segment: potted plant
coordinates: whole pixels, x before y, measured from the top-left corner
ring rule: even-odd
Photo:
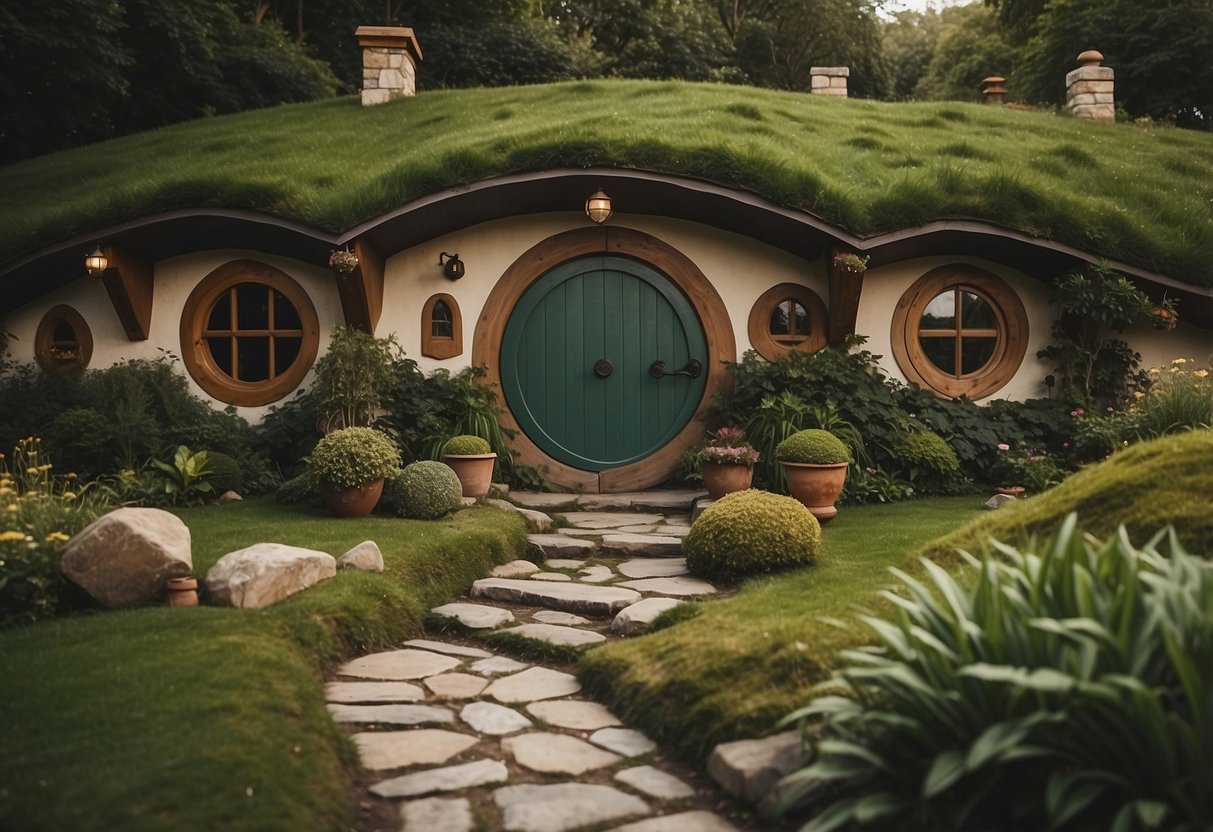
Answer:
[[[782,465],[791,495],[807,507],[822,524],[837,516],[837,509],[834,505],[843,488],[850,455],[848,448],[842,441],[826,430],[808,429],[794,433],[776,447],[776,458]]]
[[[378,502],[382,493],[384,478],[400,468],[401,458],[395,443],[383,433],[366,427],[353,427],[335,431],[322,438],[317,444],[308,460],[310,474],[316,479],[330,512],[339,517],[364,517],[369,515]]]
[[[723,427],[710,436],[709,440],[699,454],[701,475],[710,498],[715,500],[729,493],[749,489],[752,481],[753,465],[759,461],[760,455],[747,441],[744,429],[737,427]]]
[[[331,251],[329,259],[329,265],[332,270],[341,275],[349,275],[358,267],[359,263],[357,255],[347,247],[343,249],[335,249]]]
[[[481,498],[487,494],[491,483],[494,465],[497,454],[492,452],[490,444],[482,437],[464,434],[451,438],[443,446],[443,462],[453,469],[460,480],[464,497]]]

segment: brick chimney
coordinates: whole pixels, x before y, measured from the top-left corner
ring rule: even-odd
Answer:
[[[1114,87],[1114,69],[1100,66],[1104,56],[1096,50],[1086,50],[1077,57],[1079,67],[1066,75],[1066,108],[1076,118],[1110,122],[1115,122]]]
[[[422,58],[421,50],[411,27],[359,26],[355,33],[359,45],[363,50],[363,85],[361,93],[361,104],[365,106],[385,103],[406,96],[414,96],[416,85],[416,65]]]
[[[849,67],[811,67],[810,72],[811,87],[809,91],[813,94],[847,97],[847,79],[849,75]]]

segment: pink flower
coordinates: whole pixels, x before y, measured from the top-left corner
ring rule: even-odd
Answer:
[[[1063,449],[1069,449],[1071,443],[1067,442],[1063,442]]]
[[[996,447],[1000,451],[1010,451],[1010,445],[1005,443],[1001,443]]]

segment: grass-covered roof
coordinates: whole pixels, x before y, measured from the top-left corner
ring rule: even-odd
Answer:
[[[622,167],[692,177],[757,193],[781,206],[808,212],[853,234],[866,235],[918,226],[938,219],[975,219],[1021,231],[1204,287],[1213,287],[1213,135],[1191,131],[1093,123],[1056,115],[954,103],[914,104],[832,99],[746,87],[679,82],[593,81],[527,87],[428,92],[392,104],[364,108],[352,97],[200,120],[0,167],[0,264],[107,226],[171,209],[248,208],[338,234],[424,195],[497,176],[559,168]]]

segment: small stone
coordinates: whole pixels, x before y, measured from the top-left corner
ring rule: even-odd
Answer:
[[[585,564],[584,560],[564,558],[549,558],[546,563],[549,568],[556,569],[579,569]]]
[[[325,696],[328,701],[349,704],[367,704],[399,702],[416,702],[425,698],[425,691],[416,685],[406,682],[329,682],[325,688]]]
[[[389,725],[416,725],[450,723],[454,721],[454,715],[448,708],[436,706],[408,704],[362,705],[354,705],[329,703],[327,707],[335,722],[366,724],[374,723]]]
[[[442,605],[431,610],[433,614],[446,618],[455,620],[469,629],[491,629],[515,621],[514,616],[510,611],[485,605],[455,602]]]
[[[388,680],[406,680],[423,678],[452,669],[460,664],[460,660],[447,656],[439,655],[428,650],[403,649],[373,654],[350,661],[338,668],[337,675]]]
[[[987,510],[997,510],[1009,504],[1016,502],[1016,497],[1009,494],[995,494],[984,504],[983,508]]]
[[[612,832],[690,832],[738,832],[737,827],[715,814],[702,810],[697,810],[657,817],[639,821],[615,828]]]
[[[490,573],[491,577],[502,578],[512,578],[530,575],[540,570],[540,567],[529,561],[518,559],[502,565],[496,566]]]
[[[779,779],[804,765],[809,756],[798,731],[789,731],[759,739],[745,740],[719,744],[713,749],[708,762],[708,772],[717,783],[728,792],[751,803],[758,803]]]
[[[649,753],[657,749],[656,744],[640,732],[633,729],[623,728],[603,728],[590,736],[590,742],[626,757],[633,757]]]
[[[508,778],[508,771],[505,765],[495,760],[479,760],[459,765],[426,770],[383,781],[370,787],[371,794],[386,798],[415,797],[437,792],[451,792],[483,785],[506,782]]]
[[[611,624],[611,632],[623,635],[630,635],[646,630],[660,614],[682,603],[676,599],[670,598],[648,598],[626,608],[618,613]]]
[[[337,561],[338,568],[349,568],[361,571],[378,572],[383,572],[385,567],[383,555],[375,541],[368,540],[360,543],[343,554]]]
[[[621,759],[618,755],[599,749],[579,739],[567,735],[540,732],[524,734],[502,740],[502,747],[505,752],[511,754],[519,765],[534,771],[577,776],[586,772],[612,765]]]
[[[219,496],[216,501],[218,504],[222,505],[230,503],[243,501],[242,496],[233,490],[228,490]]]
[[[530,604],[597,617],[608,616],[641,599],[640,593],[625,588],[590,586],[577,583],[553,583],[495,578],[474,581],[471,593],[474,597],[488,597],[500,601]]]
[[[600,548],[606,553],[625,555],[645,555],[653,557],[668,556],[677,556],[682,554],[682,540],[676,537],[612,533],[603,536]]]
[[[530,728],[533,724],[527,717],[512,709],[493,703],[478,701],[466,705],[460,713],[460,719],[479,733],[495,736],[501,736]]]
[[[541,667],[533,667],[522,672],[494,680],[484,694],[501,702],[529,702],[566,696],[576,693],[581,689],[581,685],[573,675]]]
[[[629,578],[636,579],[660,577],[671,577],[687,574],[686,558],[681,557],[673,557],[671,558],[645,558],[629,560],[618,564],[617,569],[623,575]]]
[[[527,664],[506,657],[494,656],[494,657],[475,662],[470,667],[472,672],[487,676],[516,672],[528,668]]]
[[[563,783],[550,785],[517,785],[500,788],[493,793],[493,800],[502,811],[504,828],[509,832],[563,832],[609,821],[650,814],[650,807],[641,799],[605,785]]]
[[[551,725],[562,728],[585,731],[591,731],[607,727],[617,726],[621,724],[617,717],[604,706],[596,702],[577,700],[538,701],[527,705],[526,710],[535,717]]]
[[[442,764],[476,744],[479,739],[469,735],[437,729],[417,729],[408,731],[362,732],[353,735],[352,739],[358,749],[360,761],[364,767],[374,770],[385,770],[417,765],[431,765]]]
[[[548,610],[542,610],[534,613],[531,617],[535,620],[542,623],[569,626],[585,625],[591,623],[589,619],[570,613]]]
[[[623,770],[616,773],[614,779],[650,797],[662,800],[678,800],[694,797],[694,789],[680,779],[656,768],[646,765]],[[694,826],[686,826],[685,829],[698,829]]]
[[[559,646],[579,647],[602,643],[606,638],[598,633],[577,628],[541,623],[519,625],[502,631],[502,632],[537,641]]]
[[[644,592],[675,596],[694,596],[715,594],[720,591],[713,585],[698,579],[687,577],[666,577],[625,581],[618,585]]]
[[[425,679],[424,684],[432,693],[443,699],[470,699],[479,695],[489,682],[484,677],[461,673],[446,673]]]
[[[615,577],[614,573],[609,567],[601,565],[594,565],[581,569],[577,579],[582,582],[589,583],[602,583]]]
[[[558,558],[588,553],[594,550],[595,545],[592,541],[580,539],[557,533],[558,534],[530,534],[527,538],[529,543],[540,549],[546,558]]]
[[[563,573],[543,572],[537,572],[529,577],[533,580],[547,581],[554,582],[569,582],[573,579],[568,575]]]
[[[516,507],[515,510],[523,519],[529,532],[540,534],[545,533],[551,530],[554,524],[552,518],[547,514],[537,510]]]
[[[483,649],[438,641],[422,639],[412,639],[404,642],[405,646],[456,656],[476,658],[487,658],[492,656],[493,654]]]
[[[400,814],[403,825],[403,832],[470,832],[473,828],[473,819],[470,803],[466,798],[426,798],[406,802],[401,806]]]

